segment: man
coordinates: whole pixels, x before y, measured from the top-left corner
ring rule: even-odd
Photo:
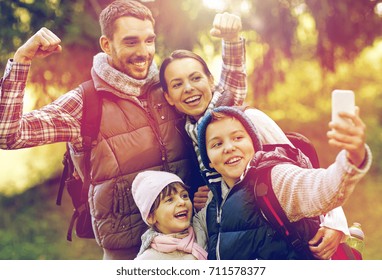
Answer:
[[[97,243],[104,249],[104,259],[133,259],[139,250],[141,235],[146,229],[131,195],[131,183],[137,173],[146,169],[163,170],[176,173],[186,182],[190,181],[194,167],[188,154],[192,152],[181,132],[183,127],[183,119],[165,100],[163,94],[154,84],[159,73],[153,59],[155,52],[155,43],[154,20],[149,9],[139,2],[116,0],[100,13],[100,22],[102,34],[99,42],[103,51],[94,57],[91,75],[96,89],[111,92],[102,101],[102,116],[98,138],[91,155],[91,174],[92,184],[89,191],[89,199],[94,231]],[[79,174],[83,179],[83,153],[81,127],[83,100],[83,88],[79,87],[65,94],[52,103],[38,110],[23,114],[22,109],[24,90],[29,69],[33,59],[61,51],[60,40],[55,34],[46,28],[42,28],[17,50],[13,59],[9,61],[1,83],[0,100],[0,149],[15,149],[31,147],[57,142],[69,142],[73,160]],[[225,13],[215,18],[213,34],[224,39],[232,37],[232,33],[239,32],[241,28],[240,18]],[[225,42],[226,54],[236,54],[235,50],[244,48],[244,40],[235,43]],[[226,86],[233,90],[243,90],[240,84],[228,78]]]

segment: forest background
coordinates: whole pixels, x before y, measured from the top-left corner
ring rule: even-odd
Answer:
[[[324,168],[333,162],[338,151],[328,145],[326,137],[327,126],[331,115],[331,90],[336,89],[353,89],[364,121],[367,125],[367,142],[371,147],[374,159],[371,172],[361,182],[344,208],[350,226],[354,222],[360,222],[366,235],[364,258],[370,260],[382,260],[382,250],[379,245],[382,235],[379,224],[382,219],[381,157],[382,115],[382,1],[378,0],[205,0],[141,0],[152,10],[156,20],[157,48],[156,63],[160,65],[161,59],[175,49],[190,49],[201,55],[210,65],[217,81],[219,79],[221,42],[208,36],[215,12],[227,11],[241,16],[243,25],[242,35],[246,38],[247,64],[249,90],[246,102],[266,112],[286,131],[298,131],[310,138],[318,151],[321,164]],[[66,242],[66,232],[72,211],[68,197],[64,197],[64,206],[59,207],[55,205],[65,143],[59,143],[46,146],[14,151],[0,150],[0,259],[100,259],[103,253],[93,240],[83,240],[75,238],[73,242]],[[26,91],[25,111],[39,108],[88,79],[93,56],[100,51],[98,41],[99,35],[98,14],[111,0],[83,0],[71,1],[49,0],[1,0],[0,5],[0,68],[4,69],[7,61],[18,47],[43,26],[49,28],[62,39],[63,53],[33,62]]]

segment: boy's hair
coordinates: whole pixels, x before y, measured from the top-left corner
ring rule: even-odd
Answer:
[[[101,29],[101,33],[110,39],[113,39],[114,31],[114,25],[116,20],[122,17],[133,17],[142,20],[147,20],[151,21],[154,28],[155,24],[155,21],[149,8],[137,1],[121,0],[116,0],[107,6],[100,14],[99,18],[99,22]]]
[[[217,121],[221,121],[221,120],[229,118],[232,119],[236,119],[232,116],[230,116],[226,114],[225,113],[212,111],[211,114],[211,120],[209,124],[213,123]]]
[[[247,116],[244,112],[245,108],[240,107],[236,107],[220,106],[207,113],[200,122],[198,128],[198,143],[200,154],[203,164],[208,170],[213,171],[217,171],[209,166],[210,161],[207,153],[206,142],[206,132],[208,125],[214,121],[221,120],[224,116],[231,117],[239,121],[243,125],[250,137],[253,143],[254,149],[256,152],[262,150],[262,144],[257,130],[255,126],[252,122]]]
[[[189,191],[189,187],[186,185],[180,182],[173,182],[169,184],[162,190],[153,203],[149,212],[149,216],[150,214],[154,214],[155,210],[158,209],[159,206],[161,201],[166,197],[174,193],[176,193],[176,187],[177,185],[181,185],[187,192]]]
[[[187,50],[174,50],[168,57],[164,59],[161,65],[159,74],[160,82],[161,85],[164,92],[168,92],[168,87],[165,78],[165,71],[169,64],[174,61],[177,60],[186,58],[190,58],[195,60],[201,63],[205,74],[206,74],[208,78],[213,80],[213,76],[210,71],[204,59],[195,53]]]

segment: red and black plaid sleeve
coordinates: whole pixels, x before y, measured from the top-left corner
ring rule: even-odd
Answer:
[[[227,91],[231,94],[233,94],[234,100],[235,105],[242,105],[246,97],[247,93],[247,80],[246,67],[245,44],[245,39],[241,38],[239,42],[223,42],[222,55],[223,62],[221,75],[217,90],[221,92],[223,91]]]
[[[79,89],[73,90],[63,95],[53,102],[38,110],[34,110],[27,113],[23,113],[25,87],[30,65],[26,64],[14,63],[9,59],[0,87],[0,148],[5,149],[17,149],[36,146],[58,142],[74,142],[80,137],[80,120],[82,116],[82,97]]]

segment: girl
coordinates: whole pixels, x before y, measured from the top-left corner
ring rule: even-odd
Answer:
[[[206,259],[207,254],[205,250],[196,243],[195,234],[191,225],[191,220],[193,212],[192,205],[186,185],[183,182],[177,175],[171,173],[160,171],[144,171],[137,175],[132,184],[132,193],[134,200],[140,211],[142,218],[150,227],[142,237],[142,245],[136,260],[164,260],[183,259],[185,260]]]

